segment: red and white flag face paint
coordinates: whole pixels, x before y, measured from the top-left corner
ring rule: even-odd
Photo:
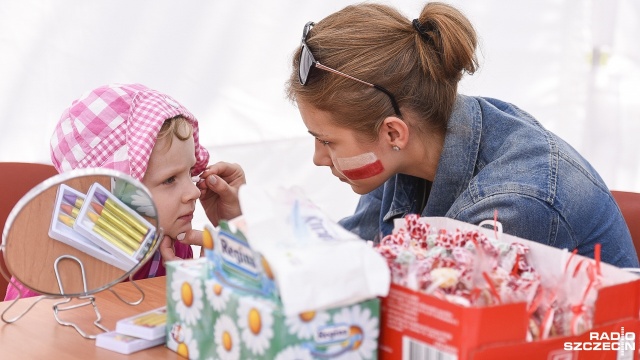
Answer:
[[[351,180],[359,180],[375,176],[381,173],[384,169],[384,168],[381,162],[374,153],[370,152],[347,158],[336,158],[337,167],[344,175],[346,177]]]

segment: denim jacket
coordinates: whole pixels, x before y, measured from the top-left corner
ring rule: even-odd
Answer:
[[[567,143],[546,129],[530,115],[513,105],[495,99],[458,95],[448,123],[443,149],[436,174],[433,182],[402,174],[395,175],[374,191],[362,196],[353,215],[341,220],[340,224],[365,239],[377,241],[383,236],[390,234],[393,228],[393,220],[409,213],[419,213],[423,216],[447,217],[474,224],[494,218],[494,210],[506,233],[559,248],[577,249],[579,254],[594,257],[594,244],[601,243],[601,260],[620,267],[638,267],[638,259],[629,231],[618,207],[609,190],[592,166]]]

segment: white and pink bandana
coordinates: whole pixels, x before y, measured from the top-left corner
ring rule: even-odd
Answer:
[[[179,115],[189,120],[193,127],[196,161],[192,174],[196,175],[203,171],[208,164],[209,152],[200,145],[197,119],[186,108],[169,96],[139,84],[113,84],[96,88],[73,102],[69,108],[64,111],[55,129],[51,139],[51,157],[53,164],[60,173],[72,169],[97,167],[114,169],[126,173],[139,180],[144,176],[150,155],[156,141],[158,133],[164,121]]]

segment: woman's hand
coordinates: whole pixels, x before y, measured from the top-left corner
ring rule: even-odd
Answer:
[[[240,186],[246,184],[246,178],[243,170],[239,165],[234,163],[219,162],[207,167],[199,177],[205,181],[200,181],[197,185],[201,191],[200,200],[208,218],[214,226],[217,226],[220,220],[229,220],[241,215],[238,193]]]

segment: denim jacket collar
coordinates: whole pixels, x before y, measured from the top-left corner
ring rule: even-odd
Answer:
[[[422,216],[445,216],[461,193],[467,188],[474,174],[481,139],[482,117],[479,104],[474,98],[458,94],[449,120],[443,149],[434,181],[427,205],[422,212]],[[416,184],[420,179],[406,175],[397,175],[393,198],[389,210],[383,219],[387,220],[400,214],[405,214],[411,212],[417,212],[417,205],[412,203],[415,198]]]
[[[447,126],[447,133],[434,182],[433,188],[438,190],[432,192],[424,212],[430,216],[445,216],[447,212],[452,206],[454,202],[467,187],[473,177],[478,156],[482,130],[482,115],[476,99],[462,95],[458,95]]]
[[[399,216],[403,216],[408,213],[415,213],[419,211],[414,199],[417,199],[416,192],[420,187],[418,183],[424,180],[411,176],[402,174],[398,174],[395,178],[395,185],[393,188],[393,199],[389,208],[389,211],[384,215],[383,220],[386,221]],[[385,183],[385,188],[388,186]],[[388,192],[385,189],[385,194]]]

